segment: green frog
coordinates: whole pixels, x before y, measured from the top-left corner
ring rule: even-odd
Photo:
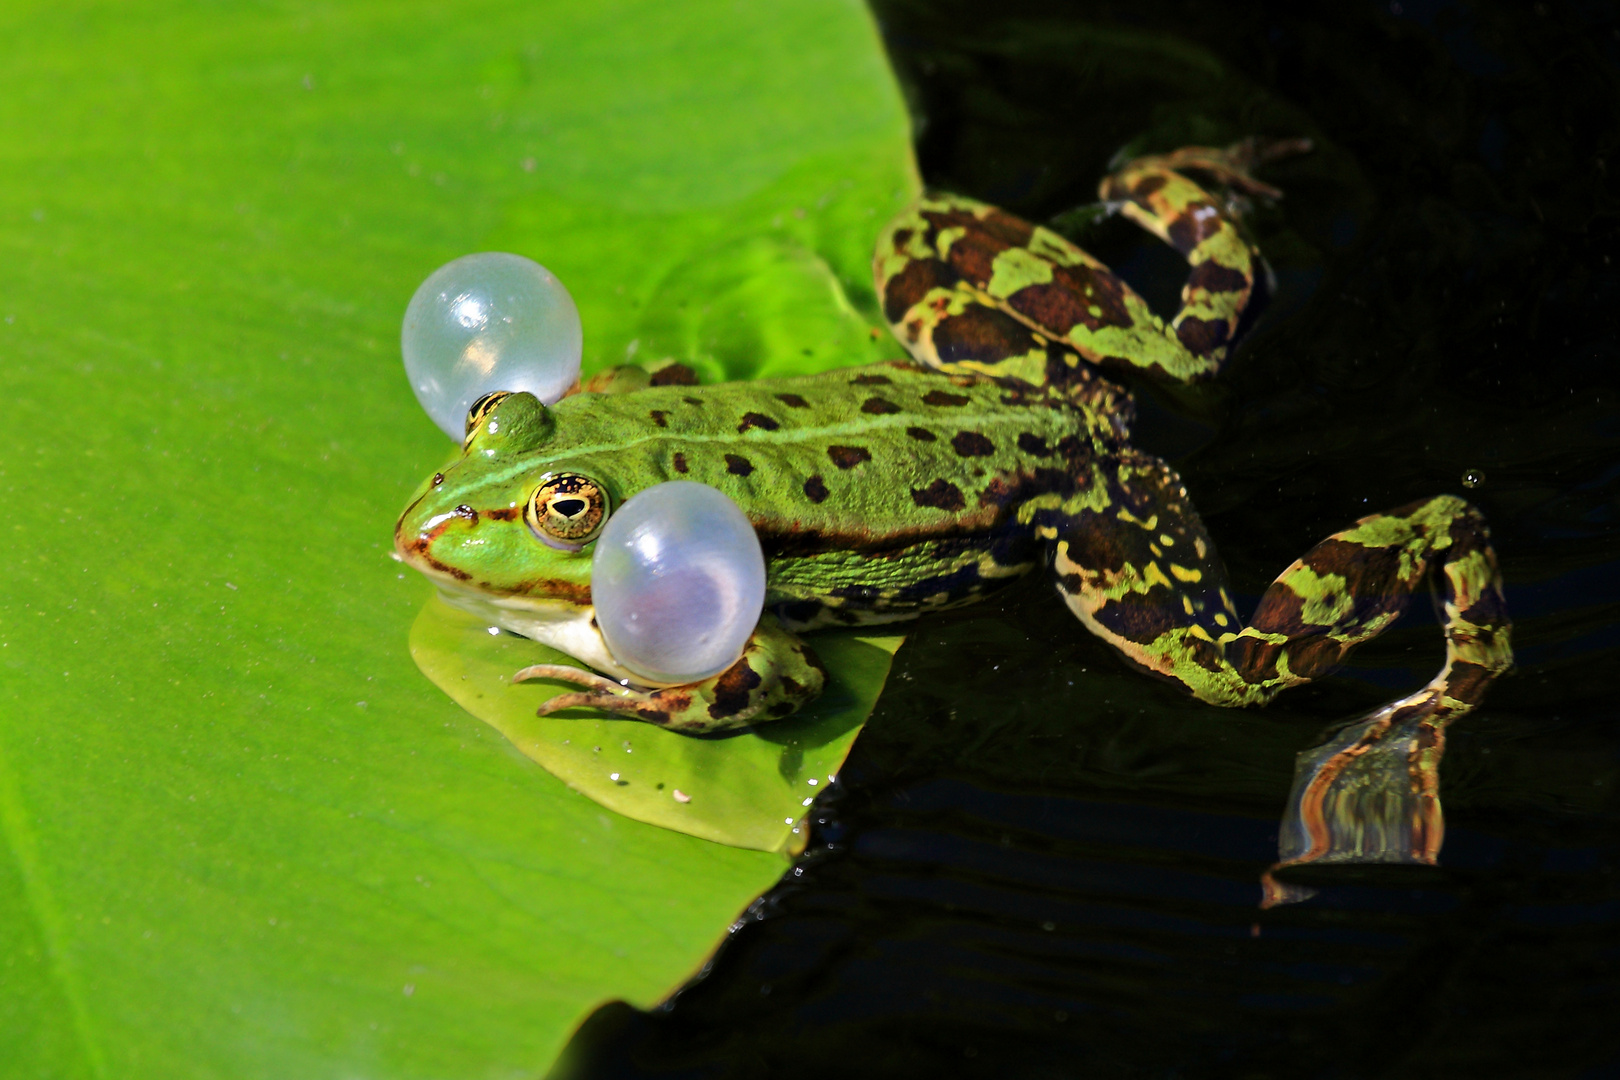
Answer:
[[[1320,542],[1277,577],[1245,624],[1233,603],[1218,554],[1175,471],[1131,444],[1132,398],[1110,375],[1126,373],[1189,383],[1219,372],[1267,272],[1224,193],[1277,197],[1252,171],[1304,143],[1250,139],[1223,149],[1195,147],[1129,161],[1100,182],[1100,199],[1180,252],[1189,268],[1179,311],[1166,322],[1105,265],[1059,234],[968,198],[929,194],[881,231],[873,267],[884,314],[911,359],[793,378],[700,386],[683,365],[609,370],[549,407],[526,393],[493,393],[471,408],[462,453],[416,492],[395,527],[398,556],[433,579],[449,601],[568,654],[585,666],[540,665],[517,674],[576,686],[540,706],[542,714],[581,705],[687,733],[710,733],[787,717],[819,694],[825,673],[802,632],[904,620],[974,602],[1044,563],[1077,619],[1134,665],[1216,706],[1256,705],[1328,671],[1395,620],[1413,590],[1433,576],[1442,597],[1446,663],[1430,684],[1379,711],[1317,770],[1328,784],[1392,730],[1417,731],[1406,750],[1416,786],[1433,783],[1445,724],[1474,707],[1513,657],[1496,560],[1481,513],[1457,496],[1441,495],[1363,519]],[[670,480],[697,480],[726,492],[754,524],[768,564],[766,610],[737,663],[714,677],[683,685],[648,685],[616,662],[596,626],[591,605],[592,542],[615,507],[644,488]]]

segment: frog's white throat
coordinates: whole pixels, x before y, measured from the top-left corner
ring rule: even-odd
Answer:
[[[583,664],[612,678],[639,686],[647,685],[645,679],[623,668],[613,657],[596,625],[593,607],[563,601],[492,595],[458,584],[436,581],[441,597],[449,605],[474,615],[494,625],[531,639],[564,653]]]

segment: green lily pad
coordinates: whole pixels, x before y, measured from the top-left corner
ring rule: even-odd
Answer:
[[[433,597],[426,603],[411,630],[411,654],[422,671],[464,708],[499,731],[520,750],[576,790],[627,817],[724,844],[767,851],[787,850],[802,836],[799,823],[820,787],[833,779],[875,703],[903,637],[840,632],[816,634],[812,644],[830,672],[824,695],[798,715],[723,737],[697,738],[583,709],[536,717],[535,708],[550,697],[575,688],[549,679],[512,684],[510,674],[535,663],[574,663],[565,654],[509,633],[491,634],[488,624]]]
[[[411,663],[406,637],[432,586],[386,558],[394,516],[449,449],[405,384],[397,344],[405,302],[428,271],[469,250],[516,249],[559,272],[581,306],[591,367],[654,350],[701,349],[716,378],[859,363],[895,348],[861,336],[879,323],[866,266],[877,225],[916,191],[905,115],[868,14],[857,2],[741,6],[722,0],[510,4],[359,0],[342,4],[126,5],[90,0],[0,10],[0,431],[0,497],[11,554],[0,582],[0,1074],[34,1077],[501,1077],[542,1075],[579,1017],[605,999],[651,1005],[699,967],[733,918],[783,872],[780,855],[717,844],[610,813],[562,783],[440,692]],[[746,269],[728,261],[728,246],[747,241]]]

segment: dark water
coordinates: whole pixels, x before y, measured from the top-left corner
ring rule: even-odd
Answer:
[[[1448,833],[1439,866],[1301,867],[1289,879],[1320,890],[1309,902],[1260,911],[1258,877],[1273,859],[1294,756],[1329,728],[1423,683],[1441,664],[1441,635],[1423,603],[1338,676],[1292,691],[1263,712],[1203,707],[1128,670],[1078,626],[1042,581],[996,603],[920,627],[837,785],[822,798],[811,849],[734,932],[706,975],[652,1015],[613,1005],[595,1015],[571,1047],[572,1074],[595,1077],[987,1076],[1332,1077],[1620,1075],[1620,386],[1616,373],[1620,274],[1620,26],[1608,4],[1345,4],[1328,20],[1302,5],[934,3],[882,0],[875,8],[918,121],[918,156],[927,181],[1042,219],[1087,202],[1114,151],[1223,143],[1250,133],[1312,136],[1319,150],[1267,173],[1289,193],[1250,221],[1279,278],[1276,300],[1218,384],[1172,395],[1144,389],[1139,442],[1178,465],[1247,602],[1311,543],[1366,513],[1460,487],[1468,469],[1486,476],[1468,495],[1490,518],[1503,566],[1520,664],[1452,734],[1441,775]],[[1085,242],[1166,308],[1185,269],[1155,242],[1108,222]]]

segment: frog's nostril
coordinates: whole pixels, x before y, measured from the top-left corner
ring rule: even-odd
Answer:
[[[445,478],[442,473],[435,473],[432,478],[432,485],[435,487],[439,486],[443,483]]]

